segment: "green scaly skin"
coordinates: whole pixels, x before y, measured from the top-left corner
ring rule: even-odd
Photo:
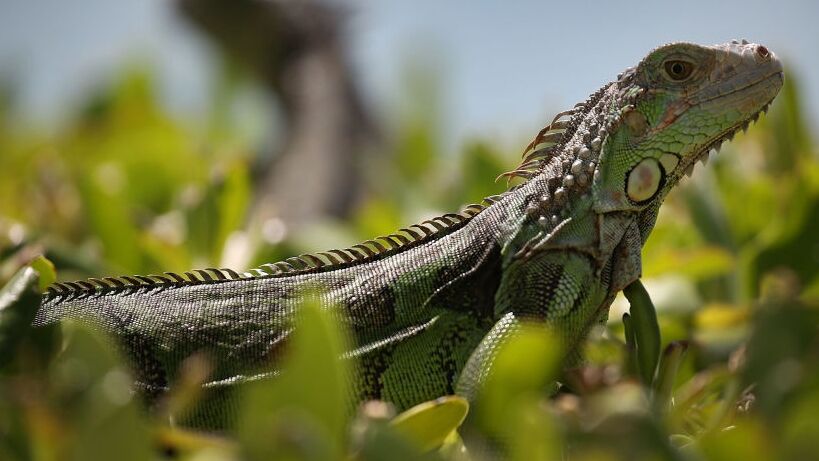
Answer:
[[[679,43],[658,47],[639,63],[543,128],[524,154],[522,166],[506,175],[525,177],[524,183],[456,214],[449,214],[348,249],[298,257],[241,274],[224,268],[146,277],[121,277],[55,284],[44,297],[35,325],[45,325],[68,317],[89,322],[112,334],[132,361],[139,388],[151,399],[172,386],[182,360],[195,352],[205,352],[215,363],[209,397],[187,423],[210,428],[225,427],[234,415],[231,393],[236,383],[257,375],[263,366],[275,363],[295,326],[292,321],[301,293],[309,286],[323,287],[322,300],[351,331],[355,347],[344,355],[359,360],[358,398],[391,400],[400,409],[452,392],[472,397],[490,371],[494,351],[526,320],[545,322],[561,334],[572,355],[591,326],[606,319],[614,295],[641,276],[640,250],[651,230],[664,197],[698,161],[765,110],[783,83],[782,65],[761,45],[738,41],[711,47]]]

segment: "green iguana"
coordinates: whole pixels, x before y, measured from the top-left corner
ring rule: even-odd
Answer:
[[[615,294],[641,276],[641,249],[654,225],[659,207],[670,190],[703,159],[764,112],[783,84],[783,65],[766,47],[743,40],[710,47],[680,42],[659,47],[572,109],[559,113],[535,138],[524,152],[521,166],[501,176],[525,178],[525,182],[455,213],[443,215],[345,249],[298,256],[242,273],[229,269],[204,269],[178,274],[92,278],[85,281],[55,283],[45,294],[34,324],[40,326],[70,318],[95,324],[116,338],[133,365],[138,389],[153,398],[172,386],[184,358],[201,350],[214,360],[213,380],[205,386],[217,395],[191,420],[198,426],[221,427],[231,419],[230,390],[276,362],[295,327],[292,320],[305,286],[323,286],[321,300],[351,332],[354,345],[344,355],[358,360],[357,398],[389,400],[400,409],[452,392],[472,396],[489,371],[495,350],[525,320],[543,321],[559,332],[571,352],[575,351],[590,327],[606,319]]]

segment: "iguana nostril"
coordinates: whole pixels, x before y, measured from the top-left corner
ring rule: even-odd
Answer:
[[[768,50],[765,46],[761,45],[757,46],[756,51],[759,56],[763,58],[767,58],[770,54]]]

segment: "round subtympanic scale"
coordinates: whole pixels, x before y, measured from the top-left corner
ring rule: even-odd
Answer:
[[[660,184],[662,173],[658,161],[653,158],[646,158],[636,165],[628,174],[626,186],[626,192],[629,198],[636,202],[641,202],[649,199],[654,196],[658,189]]]
[[[675,155],[666,153],[660,157],[660,162],[667,173],[671,173],[675,169],[679,162],[679,158]]]

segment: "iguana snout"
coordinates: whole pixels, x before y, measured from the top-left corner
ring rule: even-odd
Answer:
[[[735,40],[721,45],[705,46],[688,43],[674,43],[656,48],[635,67],[626,70],[617,81],[617,96],[609,110],[608,136],[604,142],[601,174],[595,179],[596,211],[603,212],[622,210],[640,210],[656,207],[684,175],[690,175],[697,161],[706,159],[712,149],[718,149],[724,141],[731,139],[738,130],[744,129],[764,111],[780,90],[784,80],[782,64],[767,47],[744,40]]]

